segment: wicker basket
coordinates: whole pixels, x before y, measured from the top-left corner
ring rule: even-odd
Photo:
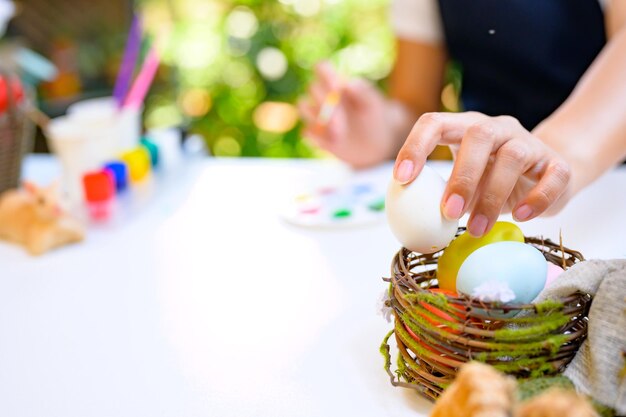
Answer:
[[[423,395],[434,400],[454,378],[458,368],[464,363],[473,360],[485,362],[508,374],[524,378],[559,374],[573,358],[587,333],[587,317],[591,300],[590,295],[577,293],[561,299],[522,305],[487,303],[461,296],[456,297],[428,290],[437,288],[436,265],[441,252],[427,255],[420,255],[403,248],[393,259],[390,282],[389,298],[386,302],[387,307],[391,307],[395,318],[394,328],[384,339],[381,350],[386,359],[385,367],[393,385],[417,389]],[[567,249],[548,240],[527,237],[525,242],[541,250],[547,260],[565,269],[584,259],[581,253]],[[398,350],[397,370],[392,371],[388,340],[394,335]],[[512,317],[502,318],[504,313],[520,312]]]
[[[21,164],[24,154],[30,151],[33,145],[34,131],[34,126],[30,120],[26,115],[26,110],[28,103],[28,95],[25,94],[24,99],[18,104],[13,96],[13,89],[7,86],[7,109],[4,113],[0,114],[0,193],[7,190],[18,186],[21,173]],[[6,80],[13,79],[10,75],[0,71],[0,75]]]

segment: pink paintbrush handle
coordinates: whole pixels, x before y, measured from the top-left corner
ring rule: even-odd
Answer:
[[[140,109],[156,74],[160,61],[160,57],[155,45],[153,45],[147,56],[137,77],[133,84],[125,102],[123,107],[135,110]]]

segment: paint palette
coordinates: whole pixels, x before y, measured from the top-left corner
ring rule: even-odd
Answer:
[[[326,187],[298,195],[290,202],[283,214],[284,219],[293,224],[305,227],[326,227],[331,228],[349,226],[360,226],[378,223],[384,219],[385,195],[381,188],[369,183],[358,183],[340,187]]]

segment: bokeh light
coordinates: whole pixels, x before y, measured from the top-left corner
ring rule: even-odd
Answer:
[[[313,77],[313,65],[323,60],[331,61],[345,77],[360,76],[377,83],[389,74],[394,53],[394,43],[386,12],[387,0],[139,0],[142,11],[150,15],[147,31],[151,34],[159,33],[159,25],[172,25],[171,42],[163,54],[163,66],[146,104],[146,123],[148,127],[179,124],[191,132],[203,136],[213,154],[223,156],[310,157],[324,155],[302,139],[298,112],[293,104],[305,93]]]
[[[232,157],[241,155],[241,146],[239,142],[234,137],[230,136],[220,136],[215,142],[213,148],[213,154],[217,156],[227,156]]]
[[[223,75],[222,73],[222,78],[225,84],[231,87],[236,88],[240,87],[248,82],[252,79],[253,75],[251,68],[245,63],[240,61],[230,61],[225,65]]]
[[[195,21],[208,23],[212,26],[216,25],[219,21],[225,5],[223,1],[208,1],[186,0],[177,0],[173,2],[165,0],[169,2],[168,8],[170,13],[175,14],[177,18],[182,19],[185,21]]]
[[[258,28],[258,21],[255,15],[248,7],[242,6],[238,6],[231,12],[226,20],[226,28],[229,35],[236,38],[242,38],[246,39],[252,37],[256,32]]]
[[[198,88],[194,88],[186,91],[180,96],[180,106],[185,114],[191,117],[200,117],[208,113],[211,107],[212,103],[210,95],[206,90]]]
[[[247,54],[250,49],[251,45],[251,41],[249,39],[241,38],[230,37],[227,41],[228,52],[231,56],[236,57],[241,57]]]
[[[145,124],[148,129],[164,128],[181,125],[183,118],[178,107],[175,103],[171,103],[150,109],[146,114],[145,119]]]
[[[178,66],[189,69],[200,68],[205,68],[213,64],[221,52],[221,40],[220,36],[212,31],[210,27],[206,27],[200,24],[194,24],[187,28],[182,35],[184,42],[178,42],[175,48],[175,59]]]
[[[321,0],[294,0],[293,5],[294,11],[302,16],[309,17],[314,16],[320,12],[321,8]]]
[[[459,99],[459,95],[455,87],[452,83],[448,83],[443,89],[441,95],[441,100],[442,104],[446,110],[454,112],[458,112],[460,110]]]
[[[253,116],[254,124],[260,129],[268,132],[279,133],[284,133],[292,129],[296,124],[299,118],[298,110],[292,105],[288,103],[274,102],[264,102],[255,109]]]
[[[257,57],[257,66],[262,75],[269,80],[276,80],[282,78],[286,73],[288,65],[287,60],[284,54],[280,49],[273,47],[267,47],[260,51]]]

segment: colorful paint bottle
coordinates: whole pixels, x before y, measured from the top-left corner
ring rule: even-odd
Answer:
[[[104,221],[109,219],[113,214],[115,190],[115,181],[113,173],[107,169],[89,172],[83,176],[83,186],[85,199],[89,215],[94,221]]]
[[[113,175],[115,181],[115,185],[117,193],[124,191],[128,186],[128,179],[129,175],[127,166],[124,162],[118,161],[112,161],[104,165],[104,169],[110,170]]]
[[[145,136],[141,138],[140,144],[147,150],[150,155],[151,166],[154,168],[159,164],[159,149],[156,143],[155,143]]]
[[[122,161],[127,165],[129,176],[131,182],[139,182],[147,178],[151,170],[151,159],[148,150],[144,147],[138,147],[134,149],[126,152],[121,157]]]

